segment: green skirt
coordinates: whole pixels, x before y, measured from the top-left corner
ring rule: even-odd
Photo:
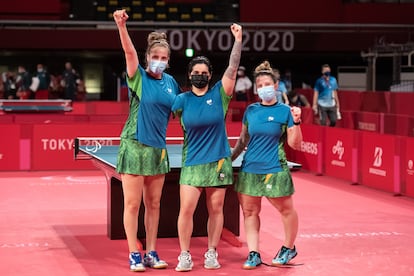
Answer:
[[[268,174],[256,174],[244,172],[239,172],[237,180],[235,186],[235,191],[244,194],[252,196],[278,197],[282,197],[292,195],[294,192],[294,188],[292,178],[290,172],[288,168],[280,172]]]
[[[181,169],[180,180],[180,184],[185,185],[189,185],[195,187],[216,187],[226,185],[231,185],[233,182],[233,171],[231,158],[227,157],[215,162],[210,163],[191,166],[185,166]]]
[[[128,139],[121,139],[120,147],[118,152],[117,165],[116,169],[118,173],[122,173],[129,174],[150,176],[153,175],[165,174],[170,171],[168,155],[166,149],[155,148],[150,146],[145,145],[141,143],[136,140]]]

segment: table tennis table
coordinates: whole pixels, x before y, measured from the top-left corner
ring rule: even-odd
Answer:
[[[21,113],[28,112],[26,113],[34,112],[47,113],[54,112],[52,113],[67,112],[72,111],[72,101],[64,99],[58,99],[36,100],[22,99],[20,100],[0,100],[0,111],[11,113]]]
[[[75,160],[83,159],[92,160],[95,166],[104,172],[107,180],[107,236],[111,239],[126,239],[123,224],[123,195],[120,175],[116,171],[116,165],[119,146],[112,143],[120,138],[103,138],[79,137],[75,139],[74,150]],[[182,160],[182,143],[177,144],[177,141],[182,141],[182,137],[168,137],[166,141],[175,142],[175,144],[167,144],[167,149],[171,171],[166,176],[161,201],[159,227],[158,237],[178,237],[177,222],[179,210],[179,179]],[[231,185],[226,191],[226,197],[224,207],[224,228],[223,233],[225,232],[234,237],[239,236],[240,220],[239,204],[237,194]],[[205,193],[203,192],[200,197],[199,202],[194,215],[194,223],[193,236],[207,236],[207,224],[208,214],[205,202]],[[145,238],[144,217],[144,208],[142,203],[138,220],[138,231],[137,236],[140,240]],[[233,161],[234,176],[236,178],[241,164],[243,153],[237,159]],[[291,170],[297,170],[301,168],[301,164],[290,162],[288,164]],[[235,239],[230,237],[227,241],[235,245]]]

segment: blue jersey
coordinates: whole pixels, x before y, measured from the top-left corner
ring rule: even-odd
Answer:
[[[184,134],[183,157],[183,164],[187,166],[205,164],[217,161],[223,158],[231,155],[230,147],[228,141],[225,124],[225,118],[231,97],[226,95],[221,81],[218,81],[204,96],[198,96],[191,91],[183,93],[177,96],[172,108],[173,112],[181,117],[181,124]]]
[[[254,103],[248,106],[243,117],[243,123],[247,128],[250,139],[242,163],[241,171],[256,174],[263,174],[274,173],[282,171],[281,162],[285,163],[286,161],[284,146],[287,136],[287,128],[293,126],[293,119],[289,106],[277,102],[276,104],[269,106],[262,105],[261,103]]]
[[[338,85],[335,77],[331,76],[330,76],[328,80],[327,80],[323,77],[318,78],[315,84],[314,89],[314,90],[318,91],[318,105],[325,107],[331,107],[335,106],[335,102],[333,96],[333,91],[337,90],[338,89]]]
[[[171,107],[177,94],[181,91],[174,78],[170,75],[163,73],[161,79],[156,79],[151,76],[139,65],[135,75],[127,79],[130,99],[130,113],[121,135],[122,138],[133,139],[137,140],[141,143],[150,146],[158,148],[166,148],[166,131],[171,111]]]

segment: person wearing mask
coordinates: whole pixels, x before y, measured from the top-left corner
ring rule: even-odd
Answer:
[[[122,47],[125,57],[126,65],[127,85],[130,92],[129,115],[121,134],[121,141],[118,156],[116,170],[121,176],[124,199],[124,209],[123,220],[129,252],[129,267],[131,271],[145,271],[147,267],[158,269],[166,268],[168,264],[159,258],[156,248],[160,211],[160,202],[166,173],[170,171],[168,155],[166,148],[166,131],[172,105],[176,96],[180,91],[178,84],[172,76],[164,72],[168,65],[170,57],[170,47],[165,33],[157,32],[151,32],[148,36],[145,57],[145,68],[140,65],[137,52],[128,32],[126,24],[129,17],[125,10],[118,10],[113,13],[114,20],[117,26]],[[146,237],[146,253],[142,256],[138,246],[137,234],[138,230],[138,218],[141,201],[145,207],[144,221]]]
[[[248,101],[249,97],[249,95],[251,92],[252,87],[252,83],[248,76],[246,74],[246,69],[244,66],[240,66],[237,72],[237,77],[235,86],[235,90],[236,100],[239,101]]]
[[[48,99],[49,97],[49,89],[51,81],[51,79],[50,75],[45,69],[43,65],[44,64],[37,64],[37,71],[35,75],[38,79],[39,80],[39,84],[36,92],[35,93],[35,98],[38,99]]]
[[[244,114],[241,134],[232,153],[232,160],[234,160],[247,148],[244,154],[235,189],[238,193],[239,199],[243,214],[246,237],[249,253],[247,259],[243,265],[243,269],[253,269],[262,264],[259,246],[260,220],[260,214],[262,197],[266,197],[273,207],[280,213],[285,233],[284,243],[271,262],[273,266],[281,266],[286,264],[294,258],[297,254],[295,243],[298,230],[298,216],[293,203],[294,187],[290,171],[288,166],[284,147],[286,142],[292,149],[300,150],[302,139],[300,124],[301,109],[297,107],[291,107],[277,101],[276,93],[278,82],[268,61],[265,61],[255,68],[255,82],[261,102],[254,103],[248,106]]]
[[[315,115],[319,114],[320,125],[326,126],[327,122],[327,119],[329,119],[329,126],[334,127],[340,113],[338,93],[337,92],[338,86],[336,78],[331,75],[331,68],[327,63],[322,66],[322,76],[316,80],[314,87],[313,102],[312,108],[315,114]]]
[[[177,96],[172,109],[175,115],[179,117],[184,135],[183,158],[180,179],[180,208],[177,225],[181,253],[178,258],[179,262],[174,270],[179,271],[188,271],[192,269],[193,265],[192,257],[190,253],[190,242],[193,230],[193,216],[201,194],[204,188],[206,195],[206,204],[208,212],[207,232],[208,236],[208,248],[204,255],[204,269],[218,269],[222,266],[218,261],[217,247],[223,230],[224,218],[223,210],[226,188],[233,183],[233,172],[230,148],[226,132],[225,119],[228,108],[234,89],[236,77],[241,55],[242,43],[242,27],[237,24],[232,24],[230,28],[235,40],[230,56],[228,66],[221,79],[210,88],[209,83],[212,77],[212,67],[208,58],[201,56],[193,58],[188,65],[188,77],[191,82],[191,90]]]

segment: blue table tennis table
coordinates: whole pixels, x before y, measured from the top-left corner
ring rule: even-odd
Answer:
[[[116,171],[116,164],[119,145],[112,145],[106,140],[92,140],[86,145],[82,145],[78,142],[80,138],[76,138],[74,148],[75,160],[84,159],[92,160],[95,166],[103,171],[107,180],[107,236],[111,239],[126,239],[123,224],[123,195],[120,175]],[[159,228],[158,237],[178,237],[177,222],[179,210],[179,180],[182,157],[182,144],[167,144],[167,149],[171,171],[166,175],[161,202]],[[226,191],[226,196],[224,208],[224,230],[235,237],[239,236],[240,220],[239,204],[237,194],[231,186]],[[208,214],[205,202],[205,193],[203,192],[200,197],[199,203],[194,215],[194,223],[193,236],[207,236],[207,224]],[[140,240],[145,238],[145,230],[143,221],[144,215],[144,208],[142,204],[140,211],[138,222],[138,231],[137,236]],[[233,161],[234,177],[237,177],[238,171],[241,165],[242,154],[237,159]],[[289,166],[292,170],[296,170],[300,169],[301,165],[293,162],[289,162]],[[234,239],[226,241],[234,244]]]
[[[60,99],[34,100],[36,99],[30,100],[23,99],[21,100],[0,100],[0,111],[11,113],[56,113],[67,112],[72,111],[72,101],[65,99]]]

